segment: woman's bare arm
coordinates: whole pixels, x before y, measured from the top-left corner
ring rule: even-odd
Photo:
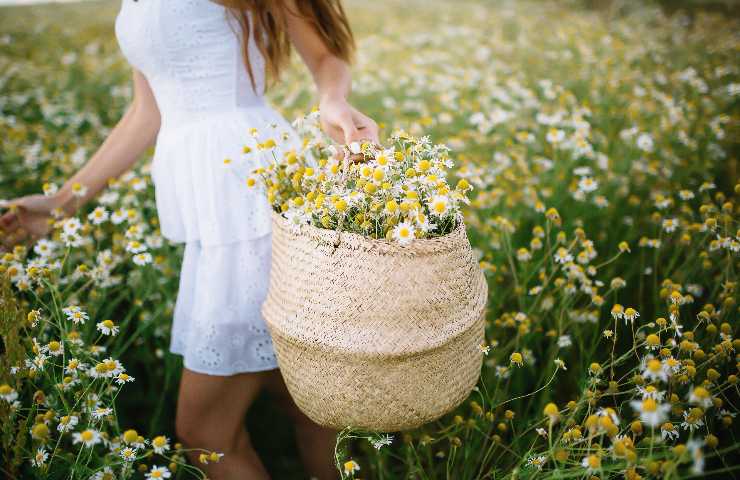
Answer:
[[[83,167],[61,187],[56,196],[60,206],[70,213],[103,190],[110,179],[116,178],[131,168],[142,154],[153,144],[160,127],[160,113],[151,89],[145,77],[140,72],[135,70],[133,75],[134,99],[124,115],[97,151]],[[82,185],[88,190],[84,196],[75,198],[73,192],[75,185]]]
[[[296,14],[298,10],[294,2],[290,0],[287,15],[287,28],[290,39],[311,73],[319,93],[322,127],[336,142],[345,143],[366,139],[378,143],[378,127],[374,121],[350,105],[347,100],[351,90],[351,72],[346,62],[332,54],[312,25]]]
[[[20,242],[45,235],[49,230],[49,219],[53,210],[61,209],[67,214],[73,214],[79,207],[106,187],[109,180],[117,177],[131,168],[136,161],[155,140],[160,127],[160,113],[150,87],[145,77],[140,72],[135,70],[133,75],[134,99],[121,119],[96,152],[81,169],[60,188],[58,192],[51,196],[31,195],[14,199],[7,202],[8,211],[0,217],[0,237],[2,244],[8,247]],[[84,195],[75,195],[75,191],[79,192],[84,191]]]

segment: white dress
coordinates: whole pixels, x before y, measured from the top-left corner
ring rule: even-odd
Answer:
[[[123,0],[115,25],[117,38],[124,56],[148,79],[161,114],[161,126],[152,163],[152,175],[162,235],[172,241],[186,243],[172,330],[171,351],[183,355],[185,367],[196,372],[217,375],[229,375],[277,368],[271,338],[259,311],[268,287],[271,249],[270,226],[271,208],[262,193],[246,186],[245,179],[253,169],[267,162],[267,153],[244,155],[241,148],[272,138],[287,148],[298,146],[297,136],[285,119],[266,104],[264,97],[264,60],[251,37],[248,50],[257,89],[253,89],[242,56],[241,30],[225,9],[209,0]],[[250,136],[251,128],[257,128],[258,138]]]

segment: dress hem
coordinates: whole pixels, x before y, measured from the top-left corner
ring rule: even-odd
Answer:
[[[277,365],[270,367],[259,367],[251,369],[242,369],[229,373],[219,373],[211,371],[206,371],[205,369],[195,368],[188,366],[186,356],[181,352],[170,349],[170,353],[183,357],[183,367],[193,372],[213,376],[231,376],[246,373],[257,373],[275,370],[279,370],[279,366]]]

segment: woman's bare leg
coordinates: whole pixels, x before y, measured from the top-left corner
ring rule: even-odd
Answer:
[[[209,479],[218,480],[269,480],[268,474],[252,446],[245,424],[245,415],[265,383],[269,372],[247,373],[230,376],[216,376],[201,374],[184,368],[179,390],[176,419],[176,430],[178,438],[187,448],[201,448],[225,454],[219,462],[203,465],[198,462],[199,451],[189,454],[191,462],[204,470]]]
[[[279,370],[266,372],[265,387],[274,399],[277,405],[285,411],[294,422],[296,431],[296,439],[301,459],[309,476],[321,480],[333,480],[338,478],[338,472],[334,465],[334,450],[337,432],[333,430],[317,425],[301,412],[295,404],[289,393]]]

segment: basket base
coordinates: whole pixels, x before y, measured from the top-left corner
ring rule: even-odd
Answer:
[[[455,408],[465,399],[476,384],[480,375],[482,356],[476,349],[484,341],[484,321],[482,316],[466,331],[446,345],[408,357],[369,360],[311,348],[293,343],[278,332],[273,332],[273,340],[279,365],[289,391],[299,408],[316,423],[336,429],[350,427],[367,430],[388,432],[412,429],[434,420]],[[460,352],[475,352],[468,355]]]

